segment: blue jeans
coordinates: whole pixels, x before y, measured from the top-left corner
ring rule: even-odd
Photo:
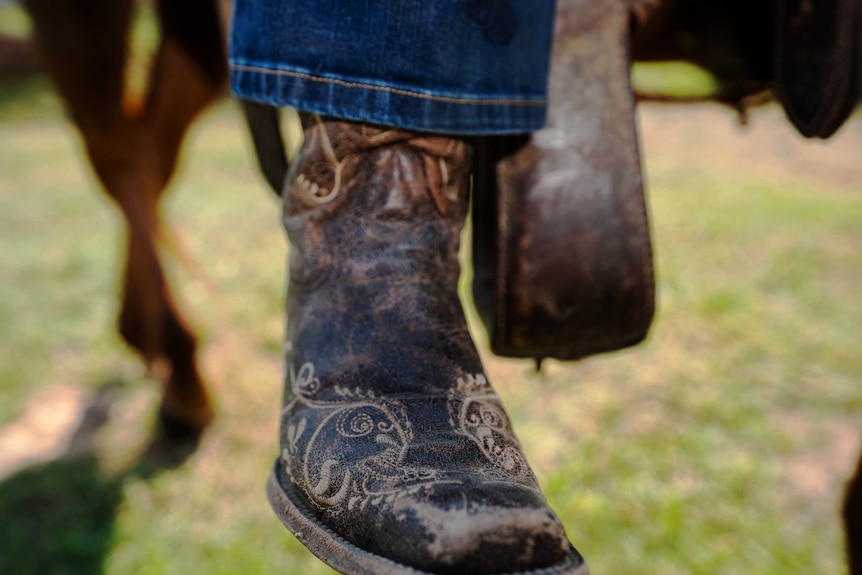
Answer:
[[[417,130],[453,134],[507,134],[531,132],[544,126],[547,80],[556,0],[236,0],[230,48],[231,81],[233,90],[240,97],[341,118]]]

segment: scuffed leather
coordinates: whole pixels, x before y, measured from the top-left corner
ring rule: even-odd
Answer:
[[[562,524],[547,504],[522,453],[498,397],[488,383],[467,327],[457,292],[459,235],[466,214],[471,150],[462,140],[414,134],[307,116],[306,144],[286,177],[284,221],[291,242],[286,389],[281,426],[281,481],[292,482],[322,523],[356,546],[399,563],[437,573],[494,573],[523,571],[552,565],[564,559],[570,547]]]

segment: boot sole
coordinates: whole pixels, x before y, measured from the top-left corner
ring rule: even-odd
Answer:
[[[277,480],[277,461],[267,483],[267,496],[272,509],[290,532],[319,559],[343,575],[434,575],[366,551],[352,544],[320,522],[292,485],[284,486]],[[515,572],[499,575],[589,575],[588,566],[576,549],[570,544],[569,552],[564,561],[556,565],[536,570]]]

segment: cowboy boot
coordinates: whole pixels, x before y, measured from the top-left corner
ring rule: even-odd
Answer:
[[[305,116],[305,144],[287,177],[284,193],[284,221],[291,244],[286,355],[286,389],[281,424],[281,453],[267,490],[274,510],[302,543],[331,566],[347,574],[416,573],[586,573],[586,564],[568,541],[563,526],[548,505],[520,449],[498,397],[489,384],[468,331],[457,291],[459,236],[467,210],[471,148],[462,140]]]

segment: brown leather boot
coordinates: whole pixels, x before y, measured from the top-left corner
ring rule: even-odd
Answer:
[[[311,551],[334,568],[348,574],[467,573],[585,574],[586,564],[568,540],[562,524],[549,507],[513,433],[498,396],[489,385],[467,327],[457,292],[459,236],[467,209],[471,150],[465,141],[306,116],[306,143],[286,179],[284,221],[291,243],[286,385],[281,427],[282,452],[267,487],[271,504],[284,523]]]

